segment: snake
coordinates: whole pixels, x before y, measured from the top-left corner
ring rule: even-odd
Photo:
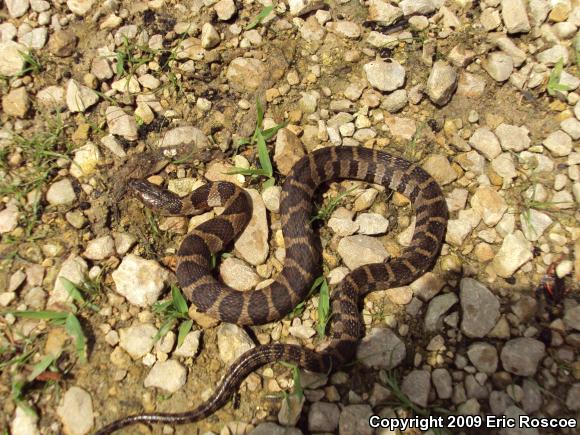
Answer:
[[[264,288],[248,291],[238,291],[219,281],[212,273],[211,257],[223,250],[244,228],[252,216],[252,201],[245,190],[230,182],[216,181],[207,183],[184,198],[145,180],[133,179],[129,181],[129,191],[147,206],[164,215],[186,215],[197,214],[218,207],[224,208],[221,214],[200,224],[185,236],[176,254],[176,277],[185,295],[200,311],[221,321],[241,325],[258,325],[283,319],[309,292],[310,286],[320,271],[321,254],[312,223],[314,193],[319,186],[332,180],[351,179],[377,184],[400,193],[409,199],[415,212],[415,228],[409,245],[403,248],[399,256],[376,263],[359,266],[346,275],[331,291],[330,300],[331,313],[327,339],[313,349],[291,344],[275,343],[260,345],[245,352],[234,361],[220,383],[208,399],[193,410],[179,413],[140,413],[116,420],[98,431],[98,435],[109,434],[123,427],[137,423],[187,424],[204,419],[225,405],[236,392],[242,381],[252,372],[269,363],[284,361],[314,372],[330,372],[352,359],[358,343],[365,333],[359,310],[362,299],[370,292],[408,285],[430,269],[437,258],[445,236],[448,214],[446,200],[437,181],[418,164],[375,149],[360,147],[330,146],[312,151],[297,161],[288,174],[281,188],[279,213],[285,248],[283,266],[273,282]]]

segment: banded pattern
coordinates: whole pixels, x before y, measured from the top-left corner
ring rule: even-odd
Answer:
[[[210,255],[218,252],[242,230],[250,218],[250,203],[244,191],[230,183],[210,183],[195,191],[185,200],[143,181],[135,180],[130,183],[131,190],[146,204],[166,214],[193,214],[218,206],[226,207],[221,215],[200,225],[186,236],[177,253],[177,277],[188,298],[202,311],[222,321],[244,325],[261,324],[281,319],[304,297],[311,283],[320,272],[320,256],[310,223],[313,212],[312,196],[319,185],[333,179],[355,179],[383,185],[408,197],[416,209],[415,230],[410,244],[399,257],[382,263],[361,266],[347,275],[331,295],[330,338],[315,351],[297,346],[281,344],[262,345],[250,350],[238,358],[211,397],[192,411],[176,414],[139,414],[115,421],[96,433],[103,435],[138,422],[151,423],[180,424],[197,421],[210,415],[225,404],[248,374],[267,363],[282,361],[294,363],[305,369],[322,372],[336,368],[351,358],[364,331],[359,312],[359,303],[366,294],[375,290],[408,285],[429,269],[437,256],[444,238],[448,215],[445,199],[437,182],[418,165],[376,150],[353,147],[329,147],[312,152],[297,162],[283,184],[281,199],[280,215],[286,250],[284,267],[270,286],[259,290],[240,292],[226,286],[211,276]]]

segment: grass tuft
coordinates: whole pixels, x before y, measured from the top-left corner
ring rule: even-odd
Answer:
[[[144,45],[138,44],[134,41],[124,36],[121,44],[117,49],[112,56],[115,61],[115,73],[117,79],[127,77],[127,87],[129,84],[129,79],[136,75],[138,69],[142,66],[157,60],[160,66],[159,71],[166,77],[166,83],[154,90],[155,94],[168,87],[172,88],[177,96],[184,95],[183,85],[181,81],[181,77],[171,70],[171,66],[178,60],[178,55],[182,49],[182,43],[189,33],[186,31],[177,41],[174,47],[170,49],[154,49]]]
[[[564,92],[569,90],[569,87],[560,83],[561,74],[563,70],[564,62],[562,57],[554,66],[550,74],[546,88],[547,91],[550,96],[555,96],[558,91]]]
[[[264,109],[257,96],[256,100],[257,116],[256,126],[253,135],[249,138],[242,139],[237,143],[238,148],[243,145],[256,145],[257,148],[258,158],[261,168],[248,168],[250,169],[236,167],[228,174],[240,174],[253,177],[266,177],[267,179],[263,184],[263,189],[275,185],[275,180],[273,176],[273,166],[270,159],[266,142],[274,137],[280,129],[286,126],[287,122],[278,125],[266,130],[262,130],[262,125],[264,117]]]
[[[401,408],[413,411],[417,415],[425,417],[432,415],[442,415],[446,416],[452,414],[449,410],[439,407],[432,407],[424,408],[419,406],[412,402],[410,398],[404,393],[399,385],[395,371],[389,369],[385,376],[381,376],[381,380],[386,383],[387,388],[391,391],[395,399],[390,405]],[[445,429],[434,428],[433,432],[437,435],[445,433],[452,433]]]
[[[153,338],[157,341],[166,335],[175,325],[178,321],[182,321],[178,329],[177,348],[183,344],[185,338],[192,328],[193,322],[188,315],[188,305],[180,289],[176,285],[172,285],[171,290],[171,299],[162,302],[158,302],[153,305],[153,312],[162,317],[162,324],[158,332]]]
[[[80,361],[84,364],[87,360],[86,345],[86,338],[79,320],[77,316],[73,313],[47,310],[48,311],[5,311],[1,314],[11,314],[17,317],[38,320],[45,320],[56,325],[65,326],[65,329],[75,341],[75,349]]]
[[[286,400],[290,395],[294,395],[299,399],[304,396],[304,390],[302,384],[300,372],[300,368],[295,364],[289,363],[284,361],[280,361],[280,364],[292,370],[293,386],[293,391],[291,394],[285,393]]]
[[[405,149],[404,154],[403,154],[406,159],[412,161],[416,161],[420,157],[417,148],[418,143],[422,130],[426,125],[425,121],[418,124],[415,132],[408,145]]]
[[[264,19],[270,14],[274,8],[274,5],[268,5],[270,6],[265,6],[248,24],[246,27],[246,30],[250,30],[256,27],[261,24]]]
[[[148,47],[143,45],[139,45],[130,40],[125,36],[123,36],[122,44],[115,53],[115,68],[116,78],[119,79],[122,77],[135,75],[137,69],[143,65],[147,64],[155,59],[156,52]]]
[[[320,220],[324,222],[328,220],[343,198],[354,191],[357,188],[353,188],[346,191],[342,192],[336,196],[329,199],[326,204],[317,206],[317,213],[310,219],[310,223],[311,223],[317,220]]]
[[[314,289],[319,288],[318,313],[317,327],[317,331],[319,338],[325,337],[326,333],[326,329],[331,316],[330,303],[330,293],[328,283],[325,277],[321,276],[316,279],[312,287]]]
[[[318,309],[318,317],[316,329],[319,337],[321,338],[325,337],[328,323],[331,317],[330,302],[330,292],[327,280],[324,276],[320,276],[315,279],[306,297],[298,304],[294,308],[288,315],[290,319],[301,316],[304,311],[307,300],[318,291],[319,292]]]
[[[8,150],[4,149],[0,154],[0,166],[6,170],[6,174],[0,185],[0,195],[13,195],[19,202],[25,200],[28,194],[35,191],[40,192],[41,188],[52,178],[55,171],[59,168],[58,161],[62,159],[69,160],[72,152],[72,144],[65,139],[65,126],[59,114],[54,117],[45,119],[45,126],[43,130],[30,135],[12,134],[12,140],[15,148],[20,150],[24,164],[19,168],[10,169],[6,161]],[[28,209],[22,210],[26,220],[24,224],[24,238],[30,239],[38,221],[41,195],[36,193]]]
[[[35,74],[42,72],[43,68],[38,57],[34,53],[30,51],[19,51],[20,55],[25,62],[23,68],[17,76],[17,77],[21,77],[30,73]]]
[[[87,284],[83,283],[80,287],[76,285],[65,277],[60,277],[61,282],[64,288],[71,297],[73,301],[79,304],[80,309],[87,307],[95,312],[99,311],[99,307],[95,304],[90,301],[86,300],[84,294],[91,296],[91,297],[95,295],[96,290],[90,286],[96,285],[94,284]],[[76,313],[77,310],[75,304],[71,304],[71,306]]]

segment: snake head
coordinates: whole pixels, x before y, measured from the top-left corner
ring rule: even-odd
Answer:
[[[141,201],[145,205],[163,215],[179,215],[182,208],[182,203],[180,198],[175,193],[171,192],[145,180],[137,179],[132,179],[128,181],[127,188],[129,193]]]

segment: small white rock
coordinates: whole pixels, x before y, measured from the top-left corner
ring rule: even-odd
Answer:
[[[556,273],[559,278],[563,278],[568,275],[573,271],[573,266],[574,268],[573,262],[569,260],[565,260],[561,262],[556,266]]]
[[[236,12],[236,6],[233,0],[221,0],[215,4],[214,8],[217,14],[219,20],[224,21],[228,20],[233,17]]]
[[[373,235],[383,234],[387,231],[389,222],[386,218],[379,214],[375,213],[363,213],[358,216],[355,221],[358,225],[359,229],[358,230],[358,234]]]
[[[364,65],[363,68],[370,85],[379,90],[384,91],[393,91],[403,86],[405,79],[405,68],[395,61],[389,62],[388,63],[381,60],[376,61],[372,61]]]
[[[574,141],[580,139],[580,121],[574,118],[568,118],[560,123],[561,129],[570,136],[571,136]]]
[[[336,234],[340,236],[348,236],[353,234],[359,229],[359,225],[353,221],[353,212],[343,207],[338,207],[332,214],[328,222],[328,227]]]
[[[71,435],[83,435],[87,433],[92,429],[94,422],[92,399],[88,392],[81,388],[73,386],[64,394],[60,405],[56,410],[63,424],[65,433]]]
[[[106,147],[109,151],[118,157],[122,158],[126,157],[126,153],[121,144],[117,140],[114,135],[109,134],[102,137],[100,141],[102,145]]]
[[[19,74],[23,69],[25,65],[25,60],[21,53],[28,53],[29,49],[24,45],[10,40],[0,43],[0,53],[3,53],[0,57],[0,75],[11,77]]]
[[[17,406],[14,417],[11,423],[10,432],[11,435],[40,435],[40,432],[38,428],[38,416],[24,410],[21,406]]]
[[[216,47],[220,42],[220,36],[214,26],[209,23],[205,23],[202,28],[201,39],[201,43],[202,47],[206,49],[210,49]]]
[[[412,15],[428,15],[436,10],[435,2],[432,0],[402,0],[399,4],[405,16]]]
[[[340,240],[338,247],[338,252],[347,267],[352,270],[365,264],[380,263],[387,259],[389,255],[382,243],[375,238],[363,235],[347,236]]]
[[[87,248],[83,254],[84,257],[93,260],[103,260],[115,254],[115,248],[114,241],[112,237],[107,235],[89,241],[87,244]]]
[[[432,68],[427,83],[427,94],[433,103],[440,106],[446,104],[451,98],[457,87],[458,76],[454,68],[446,62],[442,61],[436,61]]]
[[[569,62],[569,57],[568,48],[559,44],[557,44],[552,47],[536,55],[539,62],[548,66],[553,66],[559,62],[561,58],[566,66]]]
[[[491,160],[498,156],[501,152],[501,147],[499,141],[495,135],[492,131],[485,127],[482,127],[477,129],[469,139],[469,144],[475,149],[481,153],[489,160]]]
[[[507,235],[504,239],[501,247],[493,261],[492,265],[497,274],[502,277],[505,278],[511,277],[518,269],[533,257],[530,243],[521,231],[517,231],[512,234]]]
[[[124,257],[119,267],[112,274],[113,281],[115,282],[115,288],[117,292],[127,298],[129,302],[135,305],[143,307],[149,306],[157,301],[160,294],[164,287],[169,275],[167,271],[163,268],[154,260],[146,260],[135,255],[130,254]]]
[[[240,327],[233,324],[223,323],[218,327],[217,334],[217,339],[219,352],[221,360],[228,365],[235,361],[240,356],[245,352],[255,347],[254,343],[248,334]]]
[[[502,17],[509,34],[520,33],[527,33],[531,29],[526,10],[526,6],[523,0],[502,0],[501,4],[502,8]]]
[[[190,358],[194,357],[197,354],[199,347],[201,335],[201,330],[192,331],[187,334],[181,346],[177,347],[173,353],[174,357],[175,356]]]
[[[506,152],[501,154],[492,160],[492,166],[493,170],[505,180],[510,180],[517,177],[518,174],[513,159],[512,154]]]
[[[257,190],[253,189],[246,189],[252,200],[252,216],[250,221],[240,236],[239,236],[234,245],[242,258],[252,265],[257,265],[261,264],[266,260],[269,251],[268,240],[268,225],[265,206],[261,196]]]
[[[14,203],[10,203],[4,210],[0,211],[0,234],[8,233],[12,231],[17,227],[18,223],[18,218],[19,214],[18,209]]]
[[[495,134],[499,139],[502,149],[506,151],[514,151],[518,152],[529,148],[531,141],[529,137],[529,130],[524,126],[520,126],[520,127],[508,124],[502,123],[495,130]]]
[[[570,136],[561,130],[556,130],[558,131],[552,133],[543,141],[543,145],[556,157],[563,157],[569,155],[572,150],[572,140]]]
[[[304,324],[294,326],[290,326],[288,330],[291,335],[297,338],[301,339],[306,340],[312,337],[316,334],[316,332],[313,328],[309,326],[305,326]]]
[[[279,213],[280,202],[281,190],[281,186],[271,186],[267,188],[262,192],[262,198],[266,208],[270,211],[274,213]]]
[[[170,393],[173,393],[179,390],[185,384],[187,377],[187,370],[178,362],[172,359],[165,361],[160,361],[156,362],[144,381],[144,387],[154,387],[162,389]]]
[[[120,136],[130,141],[135,141],[138,137],[138,127],[134,116],[129,115],[124,112],[122,108],[115,106],[109,106],[106,110],[106,118],[110,133],[116,135]]]
[[[59,109],[64,108],[65,104],[65,91],[62,87],[58,86],[47,86],[39,91],[36,95],[36,100],[39,105],[44,108],[49,109]]]
[[[5,0],[5,4],[8,10],[8,12],[11,18],[18,18],[24,15],[28,11],[29,7],[29,0]]]
[[[500,221],[507,209],[507,204],[501,195],[494,189],[490,187],[485,186],[477,188],[470,202],[473,208],[484,220],[485,224],[491,227],[496,225]]]
[[[80,84],[73,79],[69,79],[66,92],[66,102],[67,106],[71,112],[84,112],[99,101],[99,96],[92,89]]]
[[[225,284],[237,290],[242,291],[250,290],[258,284],[260,280],[254,269],[242,260],[234,257],[228,257],[220,264],[220,276]]]
[[[88,143],[77,149],[70,167],[70,174],[77,178],[86,177],[94,173],[102,157],[100,152],[97,146],[91,142]]]
[[[403,16],[403,13],[401,9],[385,1],[381,0],[369,0],[369,15],[368,19],[371,21],[375,21],[385,25],[389,25],[393,23]]]
[[[544,232],[553,222],[551,218],[546,214],[531,208],[529,211],[525,212],[520,215],[520,223],[524,236],[530,241],[537,241],[542,236]]]
[[[148,323],[137,323],[126,328],[122,328],[119,330],[120,340],[120,347],[126,351],[133,359],[139,359],[151,351],[155,342],[154,338],[158,331],[156,327]]]
[[[513,71],[514,67],[512,57],[502,52],[494,52],[489,54],[482,64],[482,65],[485,70],[495,81],[499,82],[503,82],[508,80]]]
[[[95,0],[67,0],[67,5],[72,12],[77,15],[83,16],[89,12],[92,8]]]
[[[76,285],[80,285],[84,282],[86,274],[88,270],[88,265],[81,257],[71,254],[63,263],[56,278],[52,292],[50,294],[47,305],[50,307],[57,307],[61,308],[66,305],[72,300],[71,296],[65,288],[61,279],[62,276]]]

